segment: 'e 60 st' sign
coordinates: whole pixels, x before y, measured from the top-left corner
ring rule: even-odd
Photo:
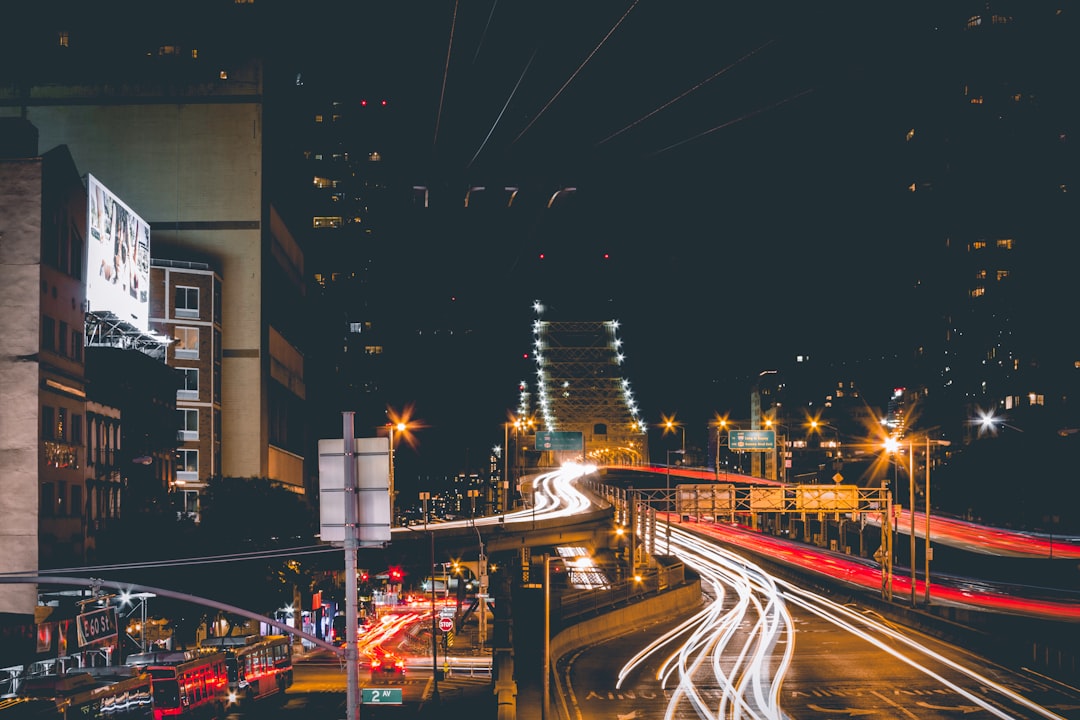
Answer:
[[[80,647],[88,645],[117,636],[116,608],[108,607],[77,615],[78,642]]]

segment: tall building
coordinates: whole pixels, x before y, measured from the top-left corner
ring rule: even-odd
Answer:
[[[938,418],[951,428],[964,423],[978,409],[1021,415],[1034,422],[1065,423],[1071,410],[1064,400],[1080,388],[1080,338],[1056,325],[1055,318],[1073,302],[1067,291],[1073,271],[1061,254],[1076,234],[1076,149],[1077,114],[1071,69],[1078,63],[1073,9],[1038,3],[992,1],[941,5],[923,19],[923,57],[912,58],[903,108],[897,115],[910,121],[895,134],[905,147],[908,245],[931,312],[922,318],[926,343],[920,350],[925,382],[949,409]]]
[[[176,472],[171,489],[175,494],[179,511],[198,521],[200,510],[200,497],[208,478],[222,476],[222,434],[222,285],[220,276],[205,262],[180,261],[158,258],[153,260],[150,275],[150,325],[159,333],[174,340],[167,352],[167,362],[181,374],[181,384],[175,395],[177,419]]]
[[[5,311],[0,318],[7,349],[0,361],[0,540],[0,571],[36,571],[43,560],[78,561],[85,552],[86,528],[82,511],[86,490],[84,449],[86,389],[83,340],[85,293],[82,281],[86,194],[70,154],[63,146],[38,156],[32,131],[19,121],[0,121],[0,128],[26,137],[31,143],[9,148],[0,160],[0,297]],[[0,612],[32,614],[37,603],[36,586],[4,585],[0,587]]]
[[[221,276],[221,430],[220,473],[225,476],[269,477],[301,491],[312,475],[305,467],[306,422],[302,343],[305,331],[303,257],[293,237],[273,207],[264,189],[263,100],[264,65],[242,42],[254,30],[252,8],[229,5],[213,16],[193,13],[191,18],[164,16],[104,45],[97,20],[86,23],[77,10],[44,18],[24,42],[22,62],[5,67],[0,100],[0,117],[25,117],[38,128],[43,149],[67,145],[78,167],[99,178],[143,216],[153,230],[155,256],[213,264]]]

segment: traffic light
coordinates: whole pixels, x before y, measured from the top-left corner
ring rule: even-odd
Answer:
[[[389,580],[393,583],[398,583],[402,581],[403,575],[402,570],[398,567],[391,567],[388,572],[389,576]]]
[[[365,569],[358,570],[359,580],[362,583],[368,583],[370,579],[369,572]]]

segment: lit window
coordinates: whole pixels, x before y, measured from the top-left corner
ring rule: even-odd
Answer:
[[[1028,400],[1028,405],[1044,405],[1044,396],[1041,394],[1033,393],[1029,393]]]
[[[177,479],[180,480],[190,481],[198,479],[198,450],[181,449],[177,451],[176,456],[177,466]]]
[[[70,42],[69,32],[65,30],[58,33],[58,39],[60,47],[69,47],[69,40]]]
[[[976,278],[980,280],[984,280],[987,276],[987,270],[983,269],[976,272]]]
[[[159,55],[162,56],[173,55],[177,55],[179,51],[178,47],[173,45],[165,45],[159,47]]]
[[[313,219],[313,228],[317,229],[332,228],[340,228],[343,224],[343,218],[340,216],[315,216]]]
[[[329,187],[332,185],[332,181],[327,178],[316,176],[313,179],[314,187],[321,189]]]
[[[199,355],[199,329],[195,327],[176,327],[174,334],[175,342],[173,346],[175,357],[185,359],[198,359]]]
[[[910,141],[913,139],[915,132],[914,128],[910,128],[907,132],[905,137],[906,141]]]
[[[970,246],[972,250],[976,250],[985,249],[987,245],[985,240],[980,239],[972,242]]]
[[[365,346],[364,351],[365,355],[378,355],[382,354],[383,350],[382,346]]]
[[[982,297],[985,293],[985,288],[981,286],[972,289],[969,295],[973,298]]]
[[[223,70],[219,71],[219,79],[223,80],[227,80],[228,78],[228,73],[227,71],[223,69]]]
[[[199,52],[197,48],[196,49],[192,49],[191,54],[191,58],[194,59],[198,59],[198,56]]]
[[[977,15],[975,16],[971,16],[966,23],[966,27],[970,29],[980,26],[982,22],[982,17]]]
[[[371,162],[378,162],[382,161],[382,157],[380,152],[375,152],[369,153],[368,160]]]
[[[317,123],[322,123],[323,121],[323,115],[321,114],[316,114],[313,120]]]
[[[999,282],[1007,278],[1010,274],[1008,270],[997,270],[996,273],[996,278]]]
[[[996,247],[1000,249],[1011,250],[1013,243],[1013,238],[1000,238],[996,240]]]
[[[979,105],[983,104],[983,98],[984,97],[980,96],[978,97],[974,97],[970,99],[970,104]]]

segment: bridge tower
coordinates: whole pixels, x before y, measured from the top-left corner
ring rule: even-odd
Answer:
[[[647,425],[640,417],[628,380],[621,371],[624,355],[620,349],[622,342],[617,336],[618,321],[539,321],[534,322],[534,346],[537,365],[539,415],[546,431],[581,432],[584,441],[586,460],[597,463],[636,464],[648,463]]]

